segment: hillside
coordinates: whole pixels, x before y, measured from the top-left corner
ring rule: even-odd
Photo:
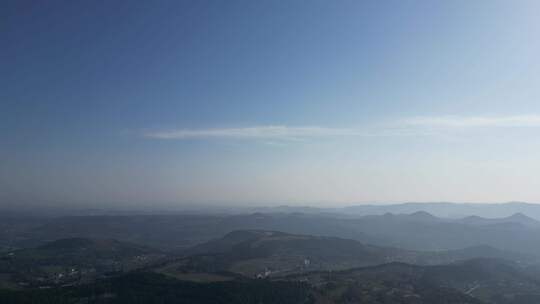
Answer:
[[[25,304],[29,303],[50,304],[67,303],[71,304],[84,303],[104,304],[119,303],[169,304],[180,303],[215,304],[252,304],[269,303],[292,304],[308,304],[313,303],[310,289],[306,284],[294,282],[274,282],[258,280],[225,282],[201,284],[179,281],[159,274],[151,273],[136,272],[122,276],[110,278],[86,285],[62,288],[18,291],[0,290],[0,303]]]
[[[44,222],[27,223],[19,226],[8,225],[4,228],[6,240],[0,240],[7,247],[26,247],[30,245],[42,244],[44,240],[79,237],[86,238],[111,238],[177,252],[220,237],[227,233],[239,230],[256,230],[281,231],[292,234],[314,235],[356,240],[363,243],[386,247],[396,247],[411,250],[433,251],[458,249],[485,245],[501,250],[519,252],[538,256],[540,251],[540,226],[537,221],[522,214],[517,214],[500,218],[469,217],[456,219],[440,218],[426,212],[416,212],[408,214],[395,214],[389,213],[346,218],[324,214],[290,214],[278,213],[274,214],[260,213],[237,215],[167,215],[123,216],[84,216],[49,219]]]
[[[475,259],[441,266],[418,266],[402,263],[390,263],[376,266],[340,271],[311,272],[263,280],[245,279],[237,279],[225,282],[195,283],[176,280],[170,277],[153,273],[137,272],[101,280],[85,285],[60,288],[14,291],[0,290],[0,302],[5,303],[228,303],[236,304],[263,303],[347,304],[351,303],[384,304],[521,304],[538,303],[540,285],[537,279],[515,264],[495,259]]]
[[[509,217],[494,219],[473,218],[457,219],[450,219],[428,216],[424,213],[419,217],[418,213],[408,214],[393,214],[387,213],[383,215],[371,215],[345,221],[344,225],[353,229],[361,231],[375,240],[374,244],[418,250],[432,251],[437,250],[447,250],[486,245],[502,250],[515,251],[537,256],[540,251],[540,227],[534,219],[518,214]]]
[[[125,271],[141,267],[162,256],[159,251],[142,246],[110,239],[71,238],[57,240],[35,248],[23,249],[4,253],[0,258],[0,273],[9,274],[12,279],[23,285],[34,285],[61,284],[94,278],[104,273],[118,271]]]
[[[515,253],[497,250],[488,246],[481,246],[448,251],[424,252],[368,245],[354,240],[331,237],[291,234],[276,231],[254,230],[242,230],[229,233],[223,237],[194,247],[184,252],[184,258],[160,269],[161,272],[178,277],[178,273],[206,273],[229,272],[249,277],[276,277],[294,273],[325,270],[338,270],[377,265],[392,262],[400,262],[423,265],[443,264],[472,258],[483,257],[505,258],[510,260],[525,261],[526,257]]]
[[[339,272],[318,272],[288,277],[286,280],[307,282],[314,287],[317,292],[330,303],[342,303],[343,299],[352,302],[370,303],[374,299],[386,298],[390,302],[372,302],[376,303],[424,303],[425,299],[429,299],[428,303],[477,303],[514,304],[537,303],[540,299],[540,283],[535,277],[528,275],[524,269],[512,263],[495,259],[474,259],[461,262],[439,266],[417,266],[400,263],[393,263]],[[446,292],[451,294],[438,299],[433,296],[433,290],[437,293]]]
[[[256,230],[233,231],[220,239],[203,244],[188,251],[189,254],[197,254],[205,256],[215,256],[216,264],[226,270],[239,273],[250,277],[266,271],[283,274],[285,273],[318,269],[344,269],[363,266],[381,264],[396,255],[395,250],[364,245],[357,241],[338,238],[289,234],[281,232]],[[195,256],[190,258],[196,260],[200,258]]]
[[[522,225],[526,227],[535,228],[540,228],[540,221],[527,216],[522,213],[516,213],[509,216],[500,218],[486,218],[478,216],[469,216],[457,221],[470,225],[485,225],[508,224],[513,224]]]

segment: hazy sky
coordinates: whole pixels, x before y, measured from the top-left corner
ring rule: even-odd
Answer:
[[[14,1],[0,3],[0,204],[61,203],[76,205],[249,204],[290,204],[339,205],[367,202],[436,201],[498,202],[516,200],[540,203],[540,1],[89,1]]]

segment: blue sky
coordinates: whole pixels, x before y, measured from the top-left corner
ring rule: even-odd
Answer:
[[[0,204],[68,204],[74,206],[192,205],[197,204],[273,205],[278,204],[345,205],[368,202],[428,201],[497,202],[516,200],[539,202],[540,102],[540,44],[539,3],[533,1],[157,1],[5,1],[1,3],[0,98]]]

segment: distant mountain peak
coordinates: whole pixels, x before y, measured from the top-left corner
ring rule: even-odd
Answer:
[[[516,212],[518,213],[515,213],[508,217],[508,218],[523,219],[528,219],[533,220],[533,219],[520,212]]]
[[[515,213],[510,216],[506,218],[507,220],[518,221],[524,223],[536,223],[540,224],[540,222],[520,212],[516,213]]]
[[[416,211],[416,212],[409,214],[409,218],[410,217],[417,219],[436,219],[436,217],[430,213],[429,213],[425,211]]]

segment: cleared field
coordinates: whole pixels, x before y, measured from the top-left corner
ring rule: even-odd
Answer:
[[[181,280],[195,282],[220,282],[229,281],[234,278],[223,275],[214,273],[194,272],[183,272],[178,268],[183,263],[173,263],[166,266],[156,269],[155,272],[163,274]]]

